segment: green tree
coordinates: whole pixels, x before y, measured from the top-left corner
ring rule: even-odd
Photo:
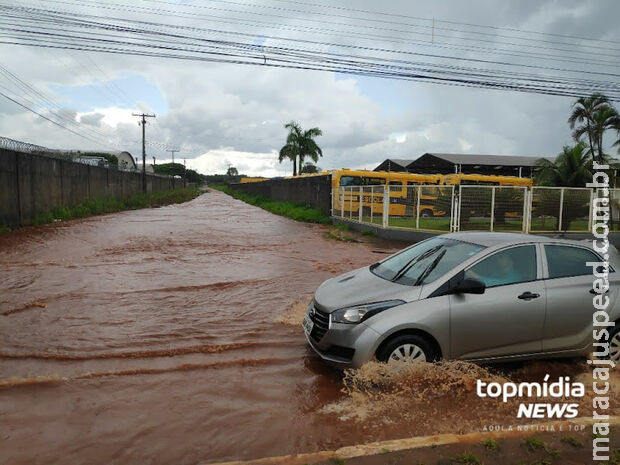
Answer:
[[[599,110],[593,116],[593,125],[592,129],[597,152],[598,152],[599,160],[603,160],[605,157],[603,146],[603,136],[607,130],[616,130],[620,127],[619,116],[615,108],[610,107]]]
[[[573,110],[568,120],[570,126],[573,131],[573,138],[578,142],[587,137],[588,147],[593,157],[598,156],[598,162],[603,162],[602,136],[605,129],[605,118],[602,118],[602,114],[606,114],[610,110],[615,111],[605,96],[599,93],[595,93],[590,96],[578,98],[573,105]]]
[[[562,151],[553,162],[546,159],[539,159],[536,163],[538,170],[536,177],[536,184],[544,186],[583,187],[592,180],[592,160],[591,153],[584,142],[579,142],[574,146],[565,146]]]
[[[299,173],[301,174],[303,165],[303,161],[307,156],[316,163],[322,155],[322,150],[316,143],[314,139],[322,135],[322,131],[317,127],[311,128],[304,131],[297,122],[291,121],[284,126],[289,132],[287,136],[286,143],[280,150],[278,159],[280,163],[287,159],[292,161],[294,166],[293,175],[297,176],[297,161],[298,159]]]
[[[237,177],[239,173],[238,174],[238,170],[233,166],[230,166],[227,170],[226,176],[230,178]]]
[[[322,170],[320,168],[314,164],[308,162],[303,165],[303,166],[300,172],[300,174],[309,174],[318,173]]]
[[[177,163],[163,163],[154,165],[154,172],[157,174],[172,176],[179,176],[183,177],[185,173],[185,168],[183,164]]]
[[[582,141],[573,146],[565,146],[562,151],[553,162],[546,159],[540,159],[536,163],[539,169],[536,179],[537,184],[544,186],[571,187],[585,187],[586,183],[591,182],[592,178],[593,161],[587,145]],[[589,201],[585,201],[580,197],[565,196],[562,209],[563,213],[560,229],[565,231],[569,229],[571,223],[577,219],[587,217],[589,209]],[[536,194],[537,198],[536,215],[542,217],[558,217],[558,191],[542,189]]]

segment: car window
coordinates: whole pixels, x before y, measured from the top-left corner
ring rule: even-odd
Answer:
[[[587,262],[599,262],[602,260],[598,256],[591,251],[583,248],[558,245],[545,245],[545,252],[547,260],[549,275],[549,279],[556,278],[573,276],[592,275],[592,268],[586,265]]]
[[[536,250],[534,245],[529,245],[525,246],[519,246],[500,251],[477,263],[465,271],[464,277],[468,279],[475,279],[484,283],[486,287],[493,287],[531,281],[536,280],[537,275]]]
[[[371,271],[376,275],[384,279],[407,285],[417,285],[430,283],[485,248],[483,246],[446,238],[439,236],[419,243],[371,267]]]

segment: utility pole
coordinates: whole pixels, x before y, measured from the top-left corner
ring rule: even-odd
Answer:
[[[136,116],[142,119],[137,123],[142,126],[142,178],[143,192],[147,192],[146,171],[146,161],[145,138],[145,134],[146,118],[155,118],[155,114],[144,114],[146,113],[139,114],[133,113],[132,116]]]
[[[186,160],[184,157],[183,161],[184,169],[184,174],[183,178],[184,182],[184,187],[186,187]]]
[[[174,154],[175,152],[179,152],[179,149],[169,149],[171,150],[166,150],[171,153],[172,157],[172,163],[174,166]]]

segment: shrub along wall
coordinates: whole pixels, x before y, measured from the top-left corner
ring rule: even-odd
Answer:
[[[123,198],[142,192],[142,184],[141,173],[120,171],[112,169],[98,167],[42,156],[0,149],[0,225],[12,227],[30,224],[39,215],[47,213],[58,207],[73,207],[88,200],[108,197]],[[183,187],[183,181],[172,177],[147,174],[147,193],[161,192]]]
[[[253,195],[259,195],[274,200],[305,204],[318,208],[327,215],[331,215],[331,175],[305,177],[274,179],[258,182],[230,184],[230,189],[240,190]]]

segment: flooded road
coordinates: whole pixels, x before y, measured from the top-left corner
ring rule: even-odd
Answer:
[[[448,372],[438,367],[418,376],[416,392],[393,388],[375,366],[361,372],[358,379],[343,381],[342,374],[325,367],[309,351],[299,324],[310,296],[322,281],[339,273],[377,261],[395,245],[379,243],[348,243],[326,238],[326,227],[293,222],[212,191],[185,204],[127,212],[21,230],[0,236],[0,464],[85,463],[192,464],[312,451],[389,438],[476,429],[483,425],[514,421],[514,409],[475,399],[471,383],[473,378],[505,376],[467,365]],[[508,369],[515,378],[535,378],[546,373],[587,372],[585,362],[543,362]]]

